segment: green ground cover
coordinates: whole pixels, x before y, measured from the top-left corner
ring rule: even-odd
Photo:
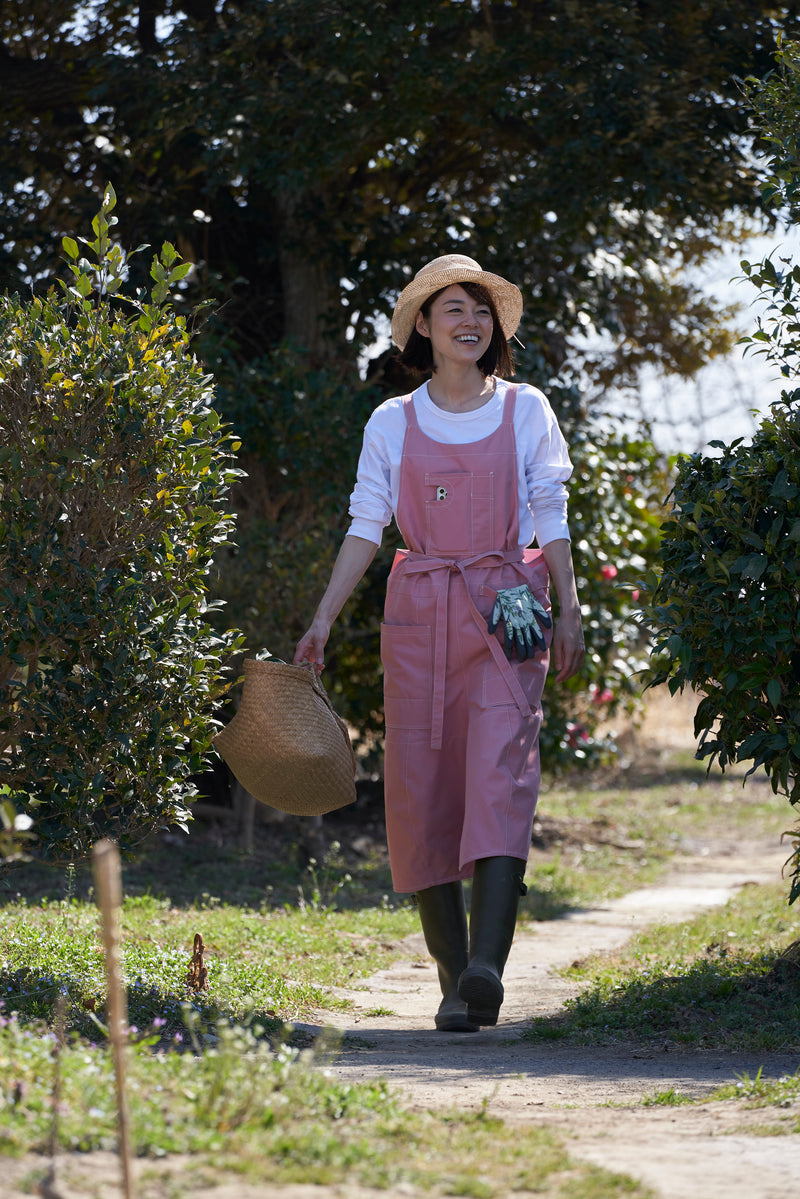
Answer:
[[[638,935],[618,953],[594,956],[570,968],[569,976],[586,983],[585,989],[556,1016],[535,1019],[528,1035],[532,1038],[557,1039],[586,1044],[610,1044],[622,1040],[637,1040],[680,1048],[769,1051],[800,1049],[800,959],[792,943],[800,939],[800,911],[787,906],[784,889],[779,885],[745,887],[724,907],[713,909],[682,924],[656,926]]]
[[[201,826],[189,837],[156,839],[123,868],[122,944],[131,1023],[137,1028],[130,1073],[135,1149],[156,1167],[163,1155],[191,1154],[190,1182],[232,1170],[252,1179],[367,1182],[374,1186],[410,1185],[435,1193],[494,1196],[523,1188],[566,1199],[648,1194],[635,1183],[570,1161],[557,1137],[546,1130],[518,1131],[486,1115],[408,1113],[382,1085],[346,1086],[327,1077],[321,1066],[333,1046],[289,1026],[321,1008],[341,1005],[327,989],[342,982],[351,987],[404,952],[400,942],[418,923],[408,900],[392,894],[379,837],[354,851],[364,821],[335,828],[341,843],[309,862],[291,826],[261,831],[250,856],[226,845],[216,829]],[[800,994],[793,959],[780,954],[800,933],[800,917],[778,887],[744,889],[731,904],[689,923],[644,933],[620,955],[584,962],[573,972],[586,988],[560,1017],[532,1023],[530,1036],[597,1044],[657,1037],[700,1047],[790,1048],[799,1045]],[[11,1154],[45,1150],[52,1132],[53,1014],[57,995],[66,1001],[65,1041],[61,1054],[60,1144],[70,1150],[114,1147],[112,1071],[103,1029],[104,987],[97,915],[89,872],[51,874],[28,865],[0,876],[0,1149]],[[545,790],[530,866],[523,920],[552,916],[658,877],[674,853],[691,851],[710,837],[775,836],[783,826],[785,804],[762,785],[742,791],[740,780],[711,778],[690,759],[641,773],[626,772],[577,784],[562,781]],[[204,938],[210,989],[187,995],[185,978],[195,932]],[[734,1094],[762,1103],[795,1103],[797,1079],[767,1090],[745,1081]],[[664,1093],[651,1102],[678,1102]]]
[[[215,1179],[310,1184],[357,1183],[379,1188],[414,1187],[426,1193],[470,1196],[486,1199],[522,1190],[565,1199],[630,1195],[645,1199],[650,1192],[624,1177],[571,1162],[558,1137],[545,1128],[518,1130],[482,1113],[414,1113],[404,1110],[383,1083],[352,1085],[332,1081],[304,1052],[285,1046],[273,1050],[253,1026],[219,1029],[214,1044],[194,1043],[195,1053],[155,1053],[145,1040],[130,1055],[127,1088],[131,1117],[131,1140],[139,1157],[150,1160],[139,1167],[142,1178],[158,1175],[158,1161],[172,1154],[190,1155],[181,1172],[181,1194]],[[0,1036],[4,1102],[0,1111],[0,1151],[12,1156],[48,1147],[52,1130],[52,1106],[47,1084],[53,1073],[52,1041],[37,1029],[8,1020]],[[83,1152],[116,1147],[114,1084],[108,1052],[74,1041],[60,1052],[59,1138],[62,1149]]]

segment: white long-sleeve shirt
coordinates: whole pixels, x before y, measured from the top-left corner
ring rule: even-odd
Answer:
[[[517,452],[520,546],[527,547],[535,539],[541,548],[554,539],[569,538],[566,482],[573,471],[567,448],[551,406],[542,391],[523,383],[518,388],[514,419]],[[352,520],[348,533],[380,545],[383,531],[397,511],[402,450],[406,428],[402,397],[391,398],[375,409],[365,428],[355,487],[352,493],[349,510]],[[430,398],[427,382],[412,394],[421,431],[439,443],[463,444],[483,439],[495,431],[501,422],[508,381],[497,380],[494,394],[486,404],[475,410],[457,414],[439,408]]]

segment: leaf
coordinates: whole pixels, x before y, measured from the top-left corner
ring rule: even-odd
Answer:
[[[166,268],[170,268],[175,261],[179,256],[173,244],[167,241],[162,246],[160,257],[161,261]]]
[[[768,559],[766,555],[762,554],[750,554],[742,556],[736,560],[731,568],[731,574],[739,574],[746,578],[757,580],[762,576],[768,564]]]
[[[788,479],[788,472],[782,469],[776,477],[770,492],[770,497],[774,499],[786,500],[790,500],[794,498],[798,495],[798,487]]]
[[[766,687],[766,692],[773,709],[777,709],[780,703],[782,694],[780,682],[775,678],[771,678]]]
[[[183,262],[171,270],[168,277],[168,281],[171,285],[174,282],[179,281],[186,277],[193,268],[194,264],[191,262]]]

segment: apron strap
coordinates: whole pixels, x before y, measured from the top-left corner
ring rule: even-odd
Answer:
[[[419,425],[413,400],[413,393],[403,396],[402,400],[406,421],[408,426],[414,429],[418,429]]]
[[[507,388],[502,418],[502,423],[513,425],[517,395],[519,388],[519,384],[510,384]]]

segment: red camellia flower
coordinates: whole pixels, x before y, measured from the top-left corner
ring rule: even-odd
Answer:
[[[616,567],[611,564],[606,564],[601,569],[601,574],[604,579],[609,580],[614,579],[617,575],[618,572]]]

